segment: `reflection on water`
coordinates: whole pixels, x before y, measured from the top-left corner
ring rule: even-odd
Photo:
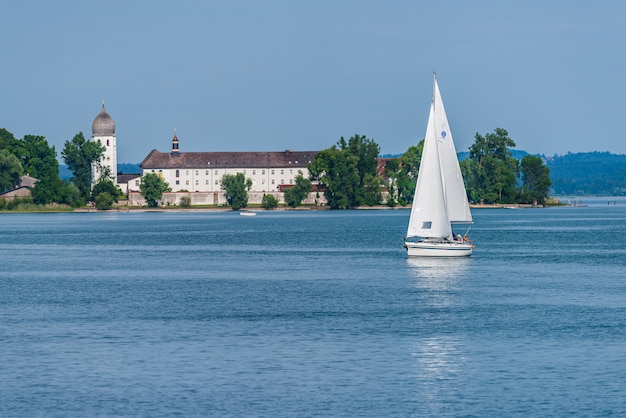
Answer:
[[[415,350],[412,354],[415,358],[423,381],[428,384],[436,383],[438,380],[450,378],[456,373],[460,371],[463,358],[459,349],[460,342],[457,337],[449,336],[439,336],[430,338],[420,339],[415,345]]]
[[[458,338],[453,336],[439,336],[428,338],[420,339],[415,343],[413,352],[411,354],[415,360],[416,390],[417,399],[421,406],[422,412],[431,416],[440,416],[446,409],[446,403],[458,388],[460,375],[463,375],[465,359],[462,354],[465,350]]]
[[[471,259],[466,257],[452,258],[436,258],[425,257],[421,258],[408,258],[407,263],[409,267],[411,275],[417,279],[417,284],[418,288],[424,288],[432,290],[445,290],[455,286],[464,275],[472,261]]]
[[[440,416],[448,414],[449,401],[457,391],[465,371],[466,355],[467,351],[461,338],[457,335],[450,335],[450,327],[454,328],[460,318],[455,317],[456,308],[460,303],[462,282],[473,261],[468,258],[411,258],[406,261],[411,274],[415,281],[415,286],[419,291],[419,299],[415,301],[424,311],[429,324],[427,330],[431,335],[418,338],[412,345],[410,354],[414,361],[413,365],[415,377],[416,400],[419,404],[419,414],[427,416]]]

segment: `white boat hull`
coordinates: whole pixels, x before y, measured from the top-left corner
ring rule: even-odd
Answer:
[[[471,255],[473,251],[473,245],[468,243],[454,242],[456,243],[443,242],[439,243],[435,242],[419,241],[421,242],[405,242],[405,247],[409,257],[466,257]]]

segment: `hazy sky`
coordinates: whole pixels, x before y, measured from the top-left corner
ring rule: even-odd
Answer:
[[[3,0],[0,9],[0,125],[21,139],[25,134],[43,135],[60,155],[64,143],[81,130],[90,139],[91,125],[103,102],[116,124],[118,162],[140,163],[152,149],[169,151],[175,128],[183,151],[243,151],[320,150],[334,145],[341,136],[365,135],[379,143],[382,153],[401,153],[424,137],[432,89],[432,73],[435,69],[458,151],[467,151],[477,131],[483,135],[499,127],[506,128],[519,149],[548,155],[592,151],[626,152],[626,2],[622,0],[575,1],[445,0],[441,1],[397,0],[303,0],[53,1]]]

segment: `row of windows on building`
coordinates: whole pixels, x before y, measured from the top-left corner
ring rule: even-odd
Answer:
[[[135,180],[135,186],[139,186],[140,184],[139,180]],[[185,180],[185,185],[190,185],[190,181],[189,180]],[[272,179],[270,184],[274,185],[276,184],[274,179]],[[176,185],[180,185],[180,180],[176,180],[175,183]],[[261,184],[265,185],[265,179],[261,179]],[[199,180],[195,180],[195,185],[198,186],[199,184]],[[295,184],[293,179],[291,179],[289,184]],[[209,180],[205,180],[205,185],[209,185]],[[215,185],[219,185],[219,181],[215,179]],[[281,180],[281,184],[285,184],[285,180]]]
[[[180,170],[177,169],[175,172],[175,177],[180,177]],[[285,169],[281,169],[279,174],[284,175],[285,173]],[[190,175],[190,170],[185,170],[185,175],[188,176]],[[254,169],[252,171],[252,175],[256,175],[258,170]],[[263,169],[261,171],[261,175],[265,175],[267,170]],[[200,175],[200,170],[195,170],[195,174],[196,176]],[[205,170],[205,174],[206,176],[210,175],[209,170]],[[275,169],[271,169],[271,175],[275,175]],[[215,170],[214,174],[219,176],[219,170]],[[289,169],[289,174],[293,174],[294,169]],[[244,175],[247,174],[247,170],[243,169],[242,172]],[[302,176],[302,170],[298,170],[297,173]],[[159,171],[162,172],[162,170]]]
[[[177,169],[175,172],[175,177],[179,179],[181,170]],[[159,170],[158,174],[160,178],[163,178],[163,170]],[[216,185],[220,185],[220,180],[215,178],[214,183]],[[201,181],[197,179],[195,181],[195,186],[199,186]],[[176,185],[180,185],[182,183],[178,179],[174,181]],[[276,185],[276,179],[271,179],[271,185]],[[261,175],[265,175],[267,170],[263,169],[259,171],[261,171]],[[253,168],[252,173],[253,176],[257,174],[257,170]],[[293,177],[287,184],[295,184]],[[285,175],[285,169],[280,169],[280,174]],[[188,176],[190,175],[190,170],[185,170],[185,175]],[[205,185],[209,186],[210,181],[207,179],[205,179]],[[261,184],[264,185],[266,184],[266,180],[261,178]],[[185,180],[185,185],[188,186],[190,185],[190,180]],[[199,176],[200,170],[195,170],[195,176]],[[297,170],[298,176],[303,174],[302,170]],[[270,171],[272,175],[275,175],[275,169],[271,169]],[[219,170],[215,170],[215,175],[219,177]],[[209,170],[205,170],[205,176],[210,174]],[[280,184],[285,184],[285,180],[281,178]],[[293,169],[289,169],[289,174],[293,175]],[[247,170],[242,170],[243,175],[247,174]],[[253,185],[257,182],[253,180]],[[152,174],[156,171],[152,170]],[[225,175],[227,172],[225,169]]]
[[[185,185],[190,185],[190,181],[189,180],[185,180]],[[200,185],[199,180],[195,180],[195,184],[196,186]],[[272,179],[271,182],[272,185],[275,185],[276,183],[275,179]],[[286,184],[295,184],[293,179],[290,179],[290,182]],[[181,185],[180,180],[176,180],[175,183],[177,185]],[[285,180],[281,178],[280,184],[285,184]],[[219,180],[215,180],[214,183],[215,185],[219,185]],[[265,185],[265,179],[262,179],[261,182],[262,185]],[[209,185],[209,180],[205,180],[205,185]],[[253,181],[253,185],[257,183]]]

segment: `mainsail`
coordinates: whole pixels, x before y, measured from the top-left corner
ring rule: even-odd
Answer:
[[[435,127],[435,113],[434,104],[431,104],[423,151],[409,223],[407,237],[442,238],[451,238],[452,232],[445,205],[444,187],[439,159]]]

